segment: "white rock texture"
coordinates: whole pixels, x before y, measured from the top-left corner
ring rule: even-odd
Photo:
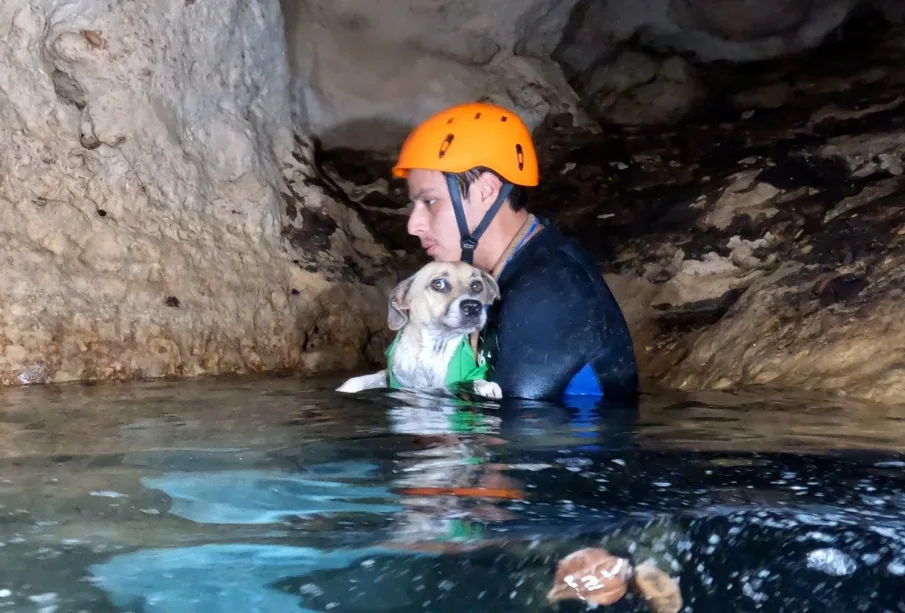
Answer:
[[[326,146],[383,151],[396,150],[409,131],[424,118],[452,104],[480,99],[506,106],[518,112],[531,128],[538,126],[548,114],[570,113],[578,124],[594,130],[595,125],[580,108],[579,98],[566,80],[559,65],[547,55],[559,39],[574,0],[531,0],[527,2],[498,2],[491,5],[466,0],[413,3],[408,0],[376,0],[372,2],[319,0],[283,0],[290,64],[294,79],[294,99],[299,121]]]
[[[705,97],[706,93],[693,68],[687,61],[676,55],[662,60],[640,52],[624,51],[614,58],[613,62],[603,64],[591,73],[587,87],[587,94],[598,115],[611,123],[631,125],[675,122],[692,110]]]
[[[0,156],[0,384],[242,372],[299,367],[309,372],[353,364],[373,332],[384,328],[381,313],[372,306],[386,294],[375,279],[364,285],[347,272],[354,267],[362,278],[375,274],[388,254],[372,240],[353,214],[328,198],[312,183],[305,138],[293,138],[287,58],[279,0],[238,0],[111,3],[100,0],[4,0],[0,8]]]
[[[706,61],[725,59],[744,61],[778,56],[816,46],[856,8],[869,0],[636,0],[546,0],[479,2],[472,0],[436,0],[414,3],[409,0],[281,0],[285,20],[295,122],[320,139],[324,146],[392,152],[419,121],[450,104],[478,99],[499,103],[516,110],[533,129],[549,115],[569,114],[577,125],[598,131],[597,119],[623,124],[664,123],[674,121],[693,109],[705,93],[689,63],[676,57],[658,61],[620,48],[634,36],[663,51],[687,51]],[[592,118],[566,77],[592,82],[581,93],[591,99]]]

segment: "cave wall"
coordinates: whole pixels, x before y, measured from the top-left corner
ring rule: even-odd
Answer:
[[[598,131],[598,122],[624,124],[674,123],[696,107],[707,95],[689,60],[707,62],[722,60],[742,62],[780,57],[813,48],[832,35],[851,15],[866,6],[880,11],[889,19],[901,19],[904,12],[897,0],[637,0],[561,0],[499,1],[489,4],[472,0],[439,0],[413,4],[408,0],[342,1],[312,0],[280,0],[285,19],[296,121],[329,148],[345,147],[372,152],[392,152],[420,120],[450,104],[483,99],[515,109],[534,130],[550,116],[567,115],[582,129]]]
[[[546,178],[531,205],[592,246],[631,322],[643,374],[680,387],[719,387],[747,382],[822,387],[888,400],[901,396],[896,358],[877,368],[866,364],[871,341],[898,339],[895,309],[898,222],[892,213],[901,169],[896,35],[873,44],[880,56],[831,66],[837,73],[800,79],[816,66],[762,63],[751,69],[718,61],[781,59],[839,36],[840,28],[866,7],[878,11],[886,24],[902,18],[900,6],[884,0],[783,0],[715,2],[700,0],[534,0],[524,3],[374,1],[268,0],[258,3],[175,0],[110,5],[99,0],[7,0],[0,11],[10,28],[0,42],[0,253],[7,268],[0,280],[0,384],[293,370],[308,374],[354,368],[363,359],[379,362],[386,343],[385,300],[391,286],[423,261],[404,229],[408,204],[402,184],[389,178],[389,166],[403,137],[420,119],[452,103],[477,99],[497,102],[518,111],[536,132]],[[837,160],[828,166],[783,181],[767,171],[789,158]],[[815,245],[834,245],[834,239],[883,246],[814,260]],[[884,203],[867,222],[857,216],[873,201]],[[842,173],[830,187],[804,178]]]
[[[515,109],[533,129],[549,114],[569,113],[581,125],[593,126],[579,107],[579,100],[557,63],[546,54],[516,55],[514,50],[540,30],[540,35],[555,38],[575,0],[532,0],[526,3],[509,0],[492,4],[463,1],[439,1],[413,4],[403,0],[377,0],[373,2],[317,0],[281,0],[287,24],[287,44],[292,72],[294,104],[298,123],[328,147],[346,147],[370,151],[393,152],[418,121],[450,104],[482,99]]]
[[[549,115],[533,125],[541,152],[543,182],[528,205],[583,241],[597,257],[629,320],[643,377],[682,388],[723,388],[747,384],[826,390],[886,402],[905,401],[905,387],[896,351],[877,356],[877,348],[905,341],[896,312],[898,301],[900,152],[902,32],[891,27],[902,20],[893,3],[796,1],[759,2],[618,4],[614,2],[576,3],[567,20],[555,22],[563,30],[535,47],[555,57],[581,102],[579,121]],[[405,195],[401,185],[386,180],[392,160],[388,143],[368,148],[350,141],[321,153],[322,168],[362,210],[368,223],[404,246]],[[408,108],[411,125],[434,108]],[[522,40],[514,48],[516,54],[531,47]]]
[[[0,40],[0,243],[0,381],[4,384],[239,372],[291,368],[311,372],[354,365],[367,341],[385,323],[371,305],[385,299],[378,275],[389,254],[353,216],[310,181],[312,145],[307,135],[293,132],[289,70],[278,1],[110,3],[97,0],[41,1],[9,0],[0,4],[0,21],[9,24]]]
[[[905,381],[900,348],[905,342],[905,325],[900,315],[905,257],[905,121],[905,31],[877,14],[863,13],[815,51],[744,66],[727,64],[697,65],[696,72],[709,91],[705,107],[671,125],[611,126],[598,137],[559,127],[538,135],[545,143],[542,166],[547,177],[529,205],[540,213],[555,216],[560,226],[592,249],[630,322],[641,371],[646,378],[683,389],[731,388],[742,385],[819,390],[889,403],[905,402]]]

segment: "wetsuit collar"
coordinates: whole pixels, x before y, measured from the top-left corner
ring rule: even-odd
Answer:
[[[507,247],[501,255],[497,263],[492,270],[491,273],[495,280],[499,281],[501,275],[506,266],[525,243],[535,235],[543,227],[539,219],[530,213],[524,224],[512,239]]]
[[[499,283],[503,271],[511,260],[528,241],[544,228],[542,221],[532,214],[529,214],[523,226],[510,242],[491,272],[494,279]],[[469,340],[474,355],[479,355],[478,350],[478,342],[480,334],[476,332],[471,334]],[[485,308],[490,309],[489,305]]]
[[[504,182],[495,201],[473,232],[469,232],[467,223],[456,180],[454,174],[444,173],[445,175],[460,235],[462,252],[461,261],[473,265],[474,251],[480,238],[486,230],[513,188],[513,184]]]

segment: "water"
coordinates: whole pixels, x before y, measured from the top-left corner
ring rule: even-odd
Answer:
[[[639,562],[649,559],[679,579],[686,611],[905,611],[905,470],[905,409],[809,397],[769,396],[764,393],[645,394],[639,408],[575,409],[539,404],[497,406],[403,394],[339,397],[331,392],[337,381],[301,382],[290,378],[0,389],[0,611],[132,613],[350,613],[582,611],[586,608],[576,600],[549,607],[545,602],[557,561],[582,546],[601,546]],[[499,498],[440,495],[425,488],[490,488]],[[629,596],[606,610],[648,611],[642,600]]]

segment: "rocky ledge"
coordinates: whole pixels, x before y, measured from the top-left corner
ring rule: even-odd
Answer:
[[[900,347],[905,346],[905,318],[901,317],[905,256],[905,33],[884,28],[885,38],[876,38],[877,23],[855,21],[838,41],[799,56],[738,67],[715,62],[697,74],[711,95],[679,124],[638,127],[609,125],[601,134],[571,127],[570,117],[550,118],[536,135],[542,151],[543,180],[529,206],[581,240],[596,255],[629,320],[643,376],[678,388],[724,388],[743,385],[820,389],[883,402],[905,401],[905,374]],[[393,237],[394,248],[405,249],[402,187],[387,181],[388,159],[333,149],[318,155],[323,172],[343,188],[346,202],[360,210],[376,234]]]

